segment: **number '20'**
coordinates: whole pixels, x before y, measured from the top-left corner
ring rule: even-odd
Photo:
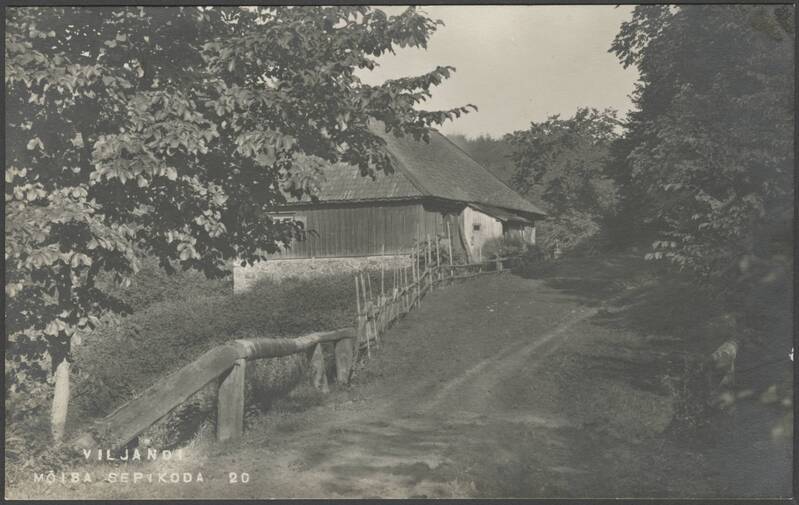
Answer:
[[[229,472],[229,483],[248,483],[250,479],[249,474],[245,472],[239,473],[233,472]]]

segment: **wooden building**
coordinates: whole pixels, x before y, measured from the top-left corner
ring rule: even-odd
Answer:
[[[306,239],[287,245],[284,251],[265,263],[276,265],[274,260],[357,258],[403,256],[410,252],[415,243],[428,237],[451,237],[454,251],[472,259],[481,257],[482,247],[488,239],[518,232],[533,244],[535,240],[535,222],[545,216],[545,212],[513,190],[489,171],[481,166],[442,134],[433,131],[430,143],[418,142],[409,136],[400,138],[374,130],[386,141],[386,148],[393,160],[394,172],[390,174],[380,173],[374,178],[360,176],[357,167],[342,164],[330,165],[322,169],[324,180],[317,195],[319,201],[298,201],[275,210],[274,215],[294,218],[303,222],[307,233]]]

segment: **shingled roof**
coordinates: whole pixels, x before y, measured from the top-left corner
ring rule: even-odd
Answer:
[[[325,179],[316,197],[322,202],[362,201],[432,197],[461,202],[483,204],[530,214],[547,215],[544,211],[513,190],[487,169],[480,165],[441,133],[433,130],[429,143],[418,142],[409,136],[398,138],[375,127],[372,131],[385,140],[387,149],[393,159],[395,171],[391,174],[378,173],[375,179],[361,176],[356,167],[344,164],[327,165],[322,170]]]

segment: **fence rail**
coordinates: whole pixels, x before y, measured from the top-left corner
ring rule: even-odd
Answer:
[[[222,441],[239,439],[243,432],[245,377],[248,361],[305,353],[310,362],[311,379],[315,387],[327,392],[328,386],[322,344],[334,344],[336,382],[349,383],[353,365],[363,350],[371,358],[372,346],[379,347],[381,335],[395,322],[421,303],[423,296],[440,284],[487,274],[502,272],[505,264],[518,258],[508,257],[465,264],[453,264],[451,258],[448,264],[441,264],[438,251],[433,258],[429,239],[426,252],[417,247],[412,256],[414,264],[392,272],[393,279],[390,290],[386,294],[384,278],[385,271],[381,270],[380,294],[373,293],[371,279],[361,271],[355,274],[355,283],[357,326],[330,331],[313,333],[296,338],[260,338],[236,340],[211,349],[189,364],[162,379],[93,425],[91,429],[71,441],[70,445],[77,449],[99,448],[98,441],[102,441],[102,446],[114,450],[123,448],[148,428],[213,381],[218,380],[217,413],[217,440]],[[422,254],[426,254],[423,272],[421,260]]]
[[[371,280],[366,272],[357,272],[355,282],[356,286],[357,328],[359,348],[366,350],[367,356],[371,356],[372,346],[379,347],[381,335],[397,320],[402,317],[419,304],[424,295],[433,290],[440,284],[460,279],[468,279],[483,275],[504,272],[506,263],[518,260],[518,257],[505,257],[465,264],[434,264],[419,273],[417,254],[414,250],[412,266],[401,269],[399,274],[393,270],[391,287],[387,292],[383,287],[383,279],[385,272],[381,270],[381,288],[379,293],[374,293],[371,287]],[[428,262],[431,256],[425,256]]]

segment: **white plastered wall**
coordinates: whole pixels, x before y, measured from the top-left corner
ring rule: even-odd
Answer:
[[[463,218],[464,232],[470,252],[473,258],[478,259],[482,259],[482,248],[486,241],[493,238],[501,237],[503,234],[503,224],[500,220],[467,206],[463,211]]]

